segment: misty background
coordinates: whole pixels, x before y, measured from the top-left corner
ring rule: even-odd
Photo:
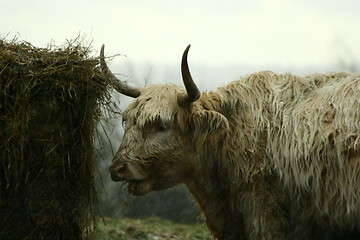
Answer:
[[[109,58],[108,63],[110,68],[120,79],[128,81],[131,85],[140,86],[169,82],[181,85],[180,62],[182,52],[188,44],[192,44],[188,59],[191,72],[200,90],[205,91],[213,90],[246,74],[264,70],[270,70],[280,73],[289,72],[300,75],[316,72],[324,73],[340,71],[351,72],[359,72],[360,54],[360,0],[296,0],[292,1],[280,0],[142,0],[71,0],[56,1],[44,0],[0,0],[0,38],[24,40],[37,47],[45,47],[50,44],[61,45],[68,39],[81,38],[85,45],[92,46],[94,56],[98,56],[101,44],[106,44],[105,53]],[[193,201],[182,186],[160,192],[153,192],[144,197],[130,197],[122,185],[111,181],[108,170],[112,158],[120,144],[123,132],[120,115],[115,118],[104,119],[99,129],[99,135],[96,139],[98,170],[99,175],[98,184],[100,207],[99,214],[106,216],[143,217],[157,216],[180,222],[198,222],[198,211]],[[113,97],[123,111],[132,99],[114,92]]]

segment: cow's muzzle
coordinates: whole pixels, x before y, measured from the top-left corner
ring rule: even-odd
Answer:
[[[128,165],[129,164],[117,161],[116,161],[114,162],[113,162],[109,168],[110,174],[113,181],[123,181],[128,179],[129,177],[129,172]]]

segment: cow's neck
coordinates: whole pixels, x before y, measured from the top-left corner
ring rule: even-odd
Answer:
[[[242,239],[235,236],[228,236],[235,231],[227,230],[227,227],[233,226],[235,220],[240,232],[243,231],[243,225],[244,227],[241,216],[239,219],[239,212],[234,212],[230,203],[229,194],[229,190],[226,185],[227,185],[221,177],[219,162],[220,162],[215,153],[209,151],[209,152],[200,157],[200,163],[196,171],[194,171],[193,176],[186,181],[186,185],[190,192],[196,200],[206,220],[208,226],[216,239]]]
[[[205,169],[204,166],[201,166],[200,172],[194,174],[194,176],[186,182],[186,186],[187,186],[190,192],[196,200],[206,220],[207,225],[216,236],[216,238],[221,239],[221,234],[224,229],[225,221],[224,208],[226,204],[219,196],[224,196],[226,195],[222,188],[217,180],[218,178],[215,169],[208,171],[210,169]]]
[[[236,101],[236,96],[229,96],[221,101],[219,99],[224,93],[213,92],[202,96],[203,104],[206,109],[216,111],[222,114],[229,120],[230,128],[228,132],[208,137],[202,144],[202,152],[199,158],[198,168],[195,172],[193,178],[186,183],[187,187],[198,203],[206,219],[207,224],[214,234],[217,239],[240,239],[244,231],[244,223],[238,208],[233,205],[234,197],[240,201],[241,195],[241,190],[248,181],[259,173],[259,169],[267,168],[266,161],[266,152],[258,150],[266,148],[254,148],[254,146],[266,145],[267,134],[266,125],[261,123],[255,127],[255,124],[249,111],[253,108],[240,100]],[[234,226],[234,222],[236,222],[238,234],[233,236],[228,236],[229,233],[234,234],[234,230],[225,230],[229,226]]]

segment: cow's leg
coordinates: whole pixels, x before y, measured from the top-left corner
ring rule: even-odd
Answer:
[[[253,180],[246,188],[244,193],[242,195],[243,209],[245,220],[247,236],[248,236],[249,240],[282,240],[291,238],[291,234],[286,210],[284,209],[284,205],[282,189],[277,184],[275,178],[271,177],[256,176]]]

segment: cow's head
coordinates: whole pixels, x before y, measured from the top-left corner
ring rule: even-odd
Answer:
[[[199,152],[196,140],[197,135],[208,136],[217,132],[221,129],[228,129],[229,123],[223,115],[213,110],[207,105],[215,104],[204,93],[202,97],[192,78],[188,67],[187,56],[190,44],[184,52],[181,65],[182,75],[185,88],[171,84],[156,85],[144,88],[134,88],[119,80],[109,71],[104,59],[104,46],[102,47],[100,57],[101,69],[117,90],[121,93],[136,99],[123,113],[123,124],[125,131],[121,144],[110,167],[111,178],[115,181],[125,181],[128,185],[128,191],[134,195],[143,195],[155,190],[162,190],[183,182],[191,177],[195,168],[201,166],[197,160]]]

